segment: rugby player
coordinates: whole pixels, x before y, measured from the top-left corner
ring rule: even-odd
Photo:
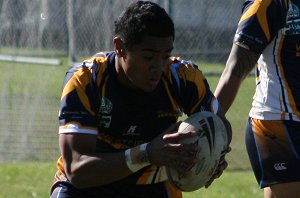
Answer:
[[[232,104],[242,82],[253,68],[255,68],[256,76],[256,90],[253,98],[252,107],[250,111],[246,129],[246,146],[251,164],[259,186],[264,189],[264,198],[293,198],[300,197],[300,77],[300,0],[246,0],[243,6],[242,13],[234,39],[232,48],[226,66],[216,89],[215,94],[226,113]]]
[[[187,171],[179,164],[186,164],[195,163],[198,159],[181,155],[185,151],[199,151],[192,145],[177,144],[180,139],[196,135],[196,132],[180,133],[176,131],[178,126],[177,119],[183,113],[190,115],[198,111],[211,111],[220,115],[227,124],[230,137],[230,125],[219,109],[218,103],[211,91],[209,85],[202,72],[192,63],[176,57],[171,57],[174,39],[174,24],[164,9],[154,3],[147,1],[137,1],[129,6],[115,22],[114,51],[110,52],[99,52],[79,66],[72,68],[65,76],[59,112],[59,143],[61,155],[57,162],[57,171],[51,191],[51,198],[81,197],[152,197],[170,197],[174,198],[182,197],[182,192],[174,187],[168,179],[164,167],[169,166],[183,173]],[[223,160],[219,165],[219,170],[215,177],[220,175],[227,165],[227,161]]]

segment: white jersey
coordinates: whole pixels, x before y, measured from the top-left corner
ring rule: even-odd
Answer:
[[[257,52],[261,54],[256,67],[256,91],[253,98],[252,107],[250,111],[249,116],[253,118],[265,120],[293,120],[300,121],[300,8],[300,0],[289,1],[281,0],[258,1],[250,0],[245,2],[243,12],[235,37],[234,42],[248,46],[250,50]]]

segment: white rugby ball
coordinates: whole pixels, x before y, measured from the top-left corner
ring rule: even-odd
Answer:
[[[186,152],[181,154],[191,156],[196,156],[199,160],[199,162],[191,165],[182,163],[180,165],[187,169],[187,173],[183,175],[177,172],[176,170],[169,167],[166,167],[168,178],[178,189],[188,192],[197,190],[204,186],[210,179],[214,173],[216,169],[221,157],[227,149],[227,134],[225,126],[222,120],[218,116],[211,112],[207,111],[204,111],[193,114],[181,123],[178,130],[180,132],[195,131],[199,134],[197,136],[190,138],[183,139],[180,143],[191,144],[197,144],[201,149],[197,152]]]

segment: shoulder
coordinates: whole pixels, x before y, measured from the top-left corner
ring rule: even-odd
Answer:
[[[261,53],[271,41],[275,38],[278,33],[278,31],[284,27],[286,23],[286,18],[288,10],[288,1],[284,0],[262,0],[258,1],[254,0],[248,0],[244,2],[242,10],[242,14],[238,23],[238,27],[235,35],[233,41],[235,43],[257,53]]]
[[[180,58],[181,57],[172,57],[170,58],[170,62],[169,66],[172,68],[194,68],[198,69],[198,66],[193,62],[189,60],[185,60]]]
[[[68,71],[71,72],[76,72],[80,74],[81,73],[90,73],[90,74],[94,73],[103,72],[108,69],[108,62],[115,57],[114,56],[114,52],[99,52],[97,53],[91,57],[85,60],[81,63],[76,66],[75,66]]]
[[[103,76],[104,74],[108,69],[108,63],[110,58],[113,54],[113,52],[100,52],[98,53],[97,53],[91,57],[85,60],[81,63],[74,66],[70,68],[66,74],[65,78],[65,82],[70,81],[72,78],[73,80],[71,81],[75,81],[86,82],[83,84],[87,84],[88,82],[95,81],[99,76]]]
[[[171,76],[176,79],[178,78],[192,81],[196,78],[200,77],[201,79],[204,78],[202,71],[199,68],[193,61],[181,59],[180,57],[171,57],[170,59],[170,63],[167,68],[166,73],[167,75]]]
[[[113,53],[115,52],[98,52],[88,59],[84,60],[82,64],[83,69],[84,68],[88,68],[89,70],[93,70],[98,71],[100,69],[104,70],[107,69],[108,62],[112,60],[110,59],[113,59],[115,54]]]

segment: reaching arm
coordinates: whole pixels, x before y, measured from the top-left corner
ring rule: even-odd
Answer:
[[[89,187],[93,186],[112,182],[118,180],[127,176],[131,174],[131,171],[127,167],[125,160],[125,156],[124,152],[109,153],[96,153],[96,144],[97,138],[95,135],[79,134],[60,134],[59,137],[60,148],[63,158],[64,162],[64,166],[65,172],[67,177],[73,185],[79,188]]]
[[[227,132],[228,144],[228,149],[229,149],[232,138],[232,128],[230,123],[227,119],[223,112],[223,109],[220,107],[217,114],[222,120],[225,126]]]
[[[135,166],[128,167],[128,157],[125,157],[125,151],[110,153],[102,153],[96,152],[96,144],[97,138],[95,135],[81,134],[59,134],[59,143],[64,163],[64,167],[66,176],[75,187],[79,188],[83,188],[107,184],[120,180],[132,174],[137,171]],[[198,148],[192,145],[177,144],[180,139],[197,135],[197,132],[181,133],[176,132],[178,125],[173,125],[149,143],[146,151],[152,164],[160,166],[170,166],[180,171],[184,171],[181,165],[173,162],[176,160],[187,163],[195,163],[196,159],[180,155],[181,151],[194,151]],[[131,148],[131,160],[133,164],[135,159],[141,159],[141,163],[143,164],[143,160],[142,151],[138,145],[137,147]]]
[[[259,57],[259,55],[243,47],[233,44],[229,57],[227,61],[226,66],[219,81],[214,94],[217,98],[220,103],[225,114],[228,110],[232,104],[236,96],[240,86],[242,82],[247,76],[254,67]]]

